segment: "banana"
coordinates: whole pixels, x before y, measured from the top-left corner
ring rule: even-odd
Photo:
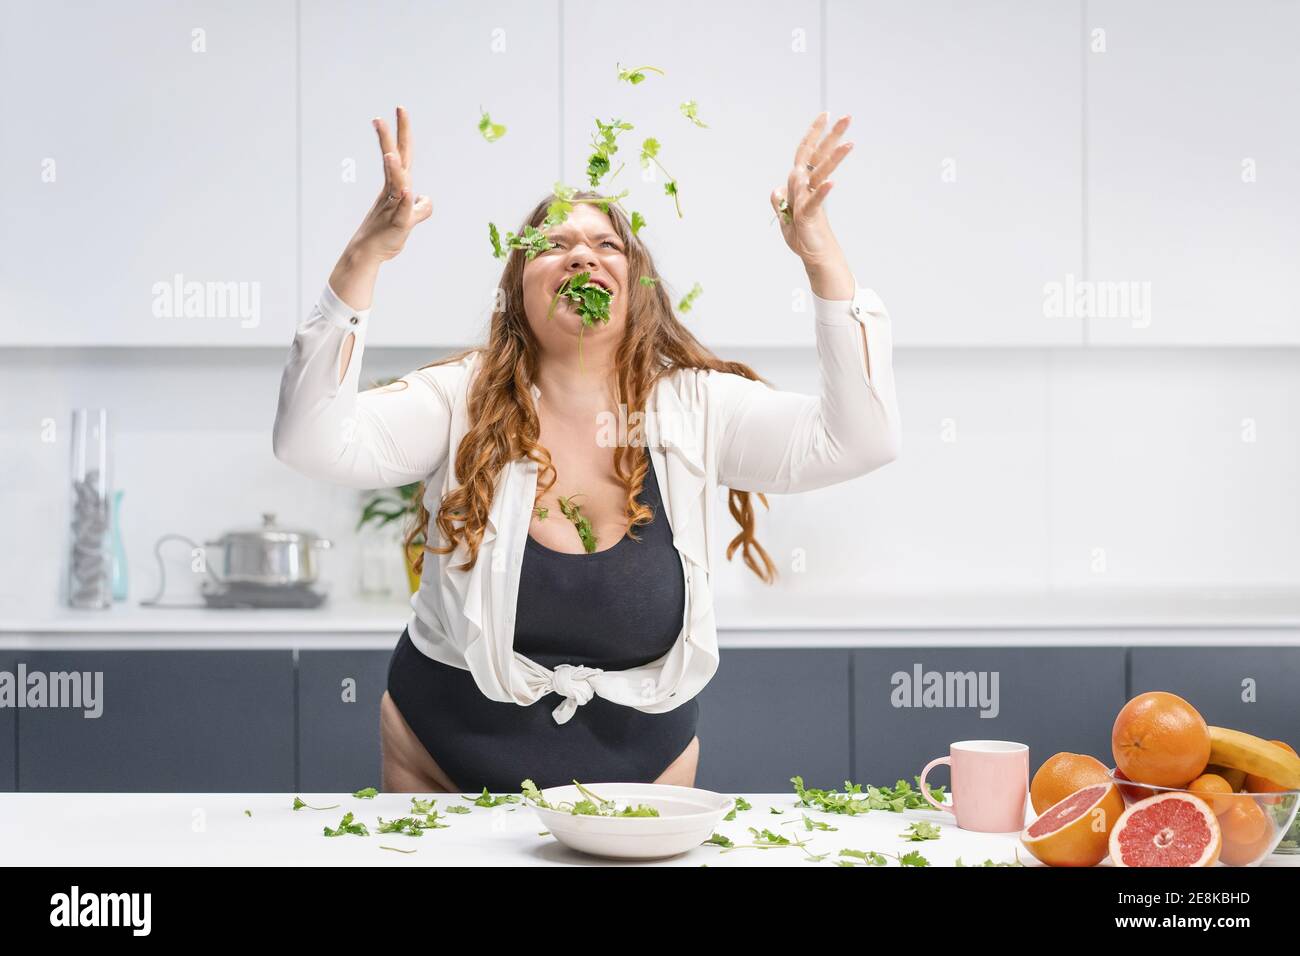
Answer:
[[[1263,777],[1288,790],[1300,790],[1300,758],[1262,738],[1239,731],[1214,726],[1210,726],[1211,748],[1209,763],[1219,765]]]

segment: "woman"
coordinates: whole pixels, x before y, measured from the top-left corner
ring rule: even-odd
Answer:
[[[595,192],[579,192],[565,221],[544,223],[553,194],[538,204],[524,224],[544,229],[550,248],[509,250],[487,343],[422,367],[387,387],[357,392],[374,283],[381,263],[398,255],[413,227],[431,216],[430,200],[412,191],[410,119],[398,106],[396,143],[383,120],[374,120],[384,161],[385,185],[331,274],[318,304],[296,332],[282,381],[274,434],[276,457],[307,474],[354,487],[381,488],[422,481],[420,511],[407,539],[425,535],[412,614],[391,659],[380,719],[384,790],[392,792],[515,792],[526,777],[543,787],[571,782],[656,782],[693,786],[699,753],[697,695],[718,668],[711,584],[717,490],[724,486],[741,533],[728,544],[768,584],[776,569],[754,537],[751,492],[789,493],[814,489],[870,472],[898,456],[899,436],[889,317],[876,294],[856,284],[822,209],[833,171],[853,145],[839,142],[850,121],[843,116],[825,136],[826,113],[817,116],[797,147],[788,182],[770,194],[786,243],[803,262],[811,285],[822,388],[819,396],[774,390],[746,365],[716,358],[678,321],[648,252],[620,208]],[[583,273],[610,293],[607,321],[583,323],[582,308],[567,298],[551,312],[558,291]]]

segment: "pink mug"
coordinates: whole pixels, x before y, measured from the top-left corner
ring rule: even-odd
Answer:
[[[993,740],[967,740],[951,743],[949,756],[931,760],[920,774],[919,782],[922,795],[933,807],[953,813],[959,828],[975,831],[1003,833],[1020,831],[1024,829],[1029,785],[1028,746],[1022,743]],[[926,782],[927,773],[940,763],[950,765],[952,805],[941,804],[932,797]]]

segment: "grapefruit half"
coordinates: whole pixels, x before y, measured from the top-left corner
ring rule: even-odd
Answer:
[[[1143,799],[1125,809],[1109,835],[1109,852],[1113,865],[1121,867],[1211,867],[1218,861],[1222,846],[1222,834],[1218,820],[1209,803],[1189,793],[1170,792]]]
[[[1108,853],[1108,837],[1126,809],[1115,783],[1090,785],[1071,794],[1049,807],[1021,833],[1021,841],[1030,853],[1048,866],[1093,867],[1102,861]]]

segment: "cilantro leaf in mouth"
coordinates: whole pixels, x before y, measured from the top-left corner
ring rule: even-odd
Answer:
[[[607,324],[610,319],[609,307],[615,292],[591,280],[591,273],[586,271],[568,276],[561,284],[553,296],[547,316],[548,322],[552,317],[561,298],[572,301],[582,323],[579,333],[579,361],[582,368],[582,337],[586,327],[595,327],[596,323]]]

